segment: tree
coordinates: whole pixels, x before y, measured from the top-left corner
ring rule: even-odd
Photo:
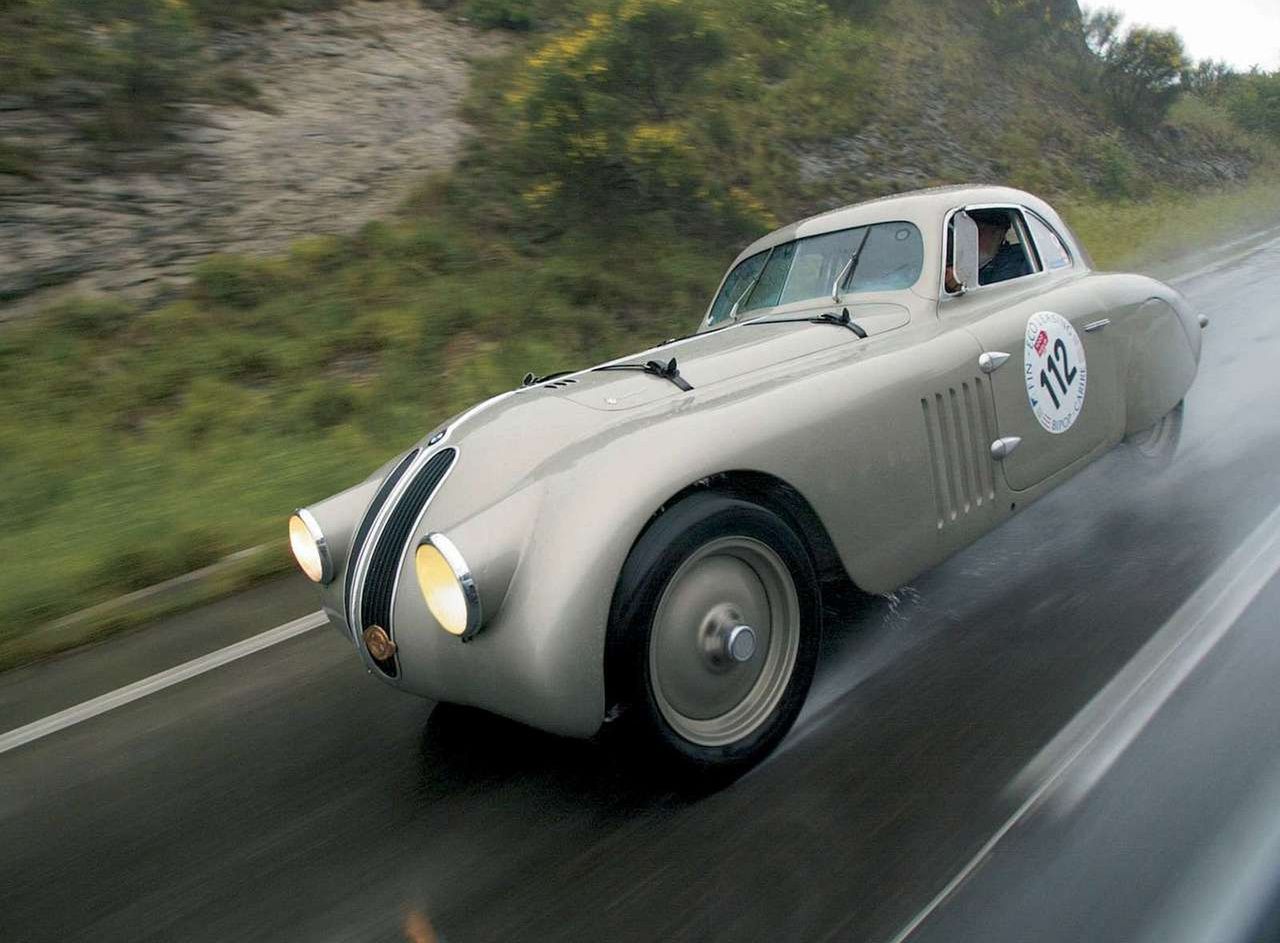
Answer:
[[[1218,100],[1226,90],[1226,88],[1238,77],[1230,65],[1224,61],[1205,59],[1183,70],[1180,79],[1180,84],[1184,91],[1197,95],[1207,100]]]
[[[1226,94],[1227,107],[1235,121],[1247,130],[1280,139],[1280,72],[1266,73],[1256,70],[1237,77]]]
[[[1084,22],[1085,40],[1098,61],[1098,85],[1112,107],[1118,120],[1131,126],[1150,127],[1161,123],[1181,90],[1180,79],[1189,64],[1181,38],[1175,31],[1135,25],[1121,32],[1121,15],[1114,10],[1104,9],[1091,12]]]
[[[666,0],[602,0],[580,28],[551,40],[527,59],[506,99],[520,114],[515,152],[519,162],[536,180],[526,190],[525,201],[531,208],[574,209],[590,218],[599,218],[602,208],[623,206],[636,210],[680,206],[692,209],[726,201],[712,168],[704,166],[695,138],[698,129],[688,116],[688,102],[704,82],[707,71],[725,58],[727,47],[722,27],[703,3]]]

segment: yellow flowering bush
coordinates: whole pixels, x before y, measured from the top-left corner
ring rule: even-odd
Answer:
[[[717,189],[701,157],[688,103],[705,89],[708,72],[726,56],[724,36],[706,4],[692,0],[612,0],[591,10],[579,25],[549,39],[525,59],[504,98],[515,113],[517,163],[537,181],[524,189],[524,204],[535,209],[563,209],[568,202],[591,208],[643,209],[696,201],[698,192]]]

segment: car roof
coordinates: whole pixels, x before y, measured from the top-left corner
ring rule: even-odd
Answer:
[[[748,246],[734,261],[734,265],[751,255],[789,241],[879,222],[902,221],[912,222],[926,232],[939,223],[948,211],[960,205],[1005,204],[1023,205],[1045,216],[1057,225],[1061,225],[1056,213],[1042,200],[1024,191],[1008,187],[984,185],[952,185],[919,190],[879,198],[835,209],[791,223],[772,232]]]

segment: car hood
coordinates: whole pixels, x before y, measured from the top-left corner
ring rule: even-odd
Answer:
[[[657,361],[664,365],[674,358],[681,377],[697,391],[771,368],[823,351],[828,351],[857,342],[861,339],[851,330],[830,324],[790,323],[765,323],[765,317],[719,330],[708,331],[610,362],[615,364]],[[669,380],[638,372],[589,370],[533,387],[544,394],[559,395],[576,404],[603,411],[627,410],[682,394],[682,390]],[[907,308],[890,302],[846,306],[854,320],[872,336],[900,327],[910,319]],[[818,308],[789,310],[769,318],[806,318],[831,309],[830,305]]]
[[[639,372],[588,369],[495,396],[431,431],[418,445],[428,448],[457,447],[469,468],[468,476],[478,497],[481,481],[492,485],[494,495],[519,488],[559,468],[567,467],[621,433],[660,423],[686,410],[710,407],[727,396],[739,397],[754,387],[787,382],[791,376],[808,374],[820,368],[818,358],[840,357],[847,348],[863,342],[855,333],[839,325],[800,323],[743,323],[670,342],[610,363],[677,362],[678,373],[694,389],[687,393],[669,379]],[[848,305],[851,315],[872,337],[908,323],[908,310],[899,304]],[[831,309],[781,312],[776,317],[799,317]]]

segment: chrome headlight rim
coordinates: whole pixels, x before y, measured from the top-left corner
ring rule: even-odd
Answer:
[[[429,546],[436,550],[452,572],[461,592],[466,611],[466,622],[462,633],[454,632],[442,624],[433,610],[432,615],[446,633],[465,642],[473,638],[480,630],[483,624],[483,615],[479,590],[470,567],[456,545],[442,533],[432,532],[426,535],[415,550],[415,556],[422,547]],[[419,579],[419,588],[423,593],[425,602],[426,595]],[[418,569],[415,558],[415,576]]]
[[[299,508],[294,511],[293,517],[298,519],[303,525],[314,544],[320,565],[320,571],[318,580],[311,575],[298,557],[297,551],[291,546],[296,560],[303,571],[312,581],[324,586],[332,582],[336,574],[328,542],[314,515],[306,508]]]

